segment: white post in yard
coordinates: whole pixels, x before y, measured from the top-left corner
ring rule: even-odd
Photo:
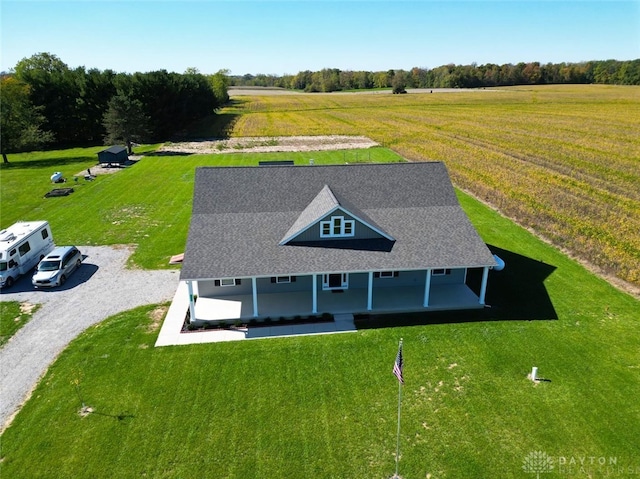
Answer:
[[[190,320],[192,321],[196,319],[195,316],[195,306],[194,299],[192,282],[190,281],[186,281],[189,297],[189,306]]]
[[[537,372],[538,368],[536,367],[532,367],[531,378],[532,381],[536,382],[537,380]]]
[[[317,275],[313,273],[312,278],[312,313],[317,315]]]
[[[372,294],[373,284],[373,273],[371,270],[368,274],[368,295],[367,306],[367,310],[370,311],[372,310],[372,298],[373,292]]]
[[[488,277],[489,268],[490,267],[486,266],[483,269],[483,273],[481,287],[479,299],[479,303],[482,305],[485,305],[485,300],[487,283]]]
[[[424,298],[423,305],[425,308],[429,306],[430,292],[431,280],[431,276],[432,270],[428,269],[426,273],[425,284]]]
[[[257,281],[256,277],[252,277],[252,287],[253,305],[253,309],[254,313],[253,316],[256,317],[258,316],[258,307],[257,286]]]

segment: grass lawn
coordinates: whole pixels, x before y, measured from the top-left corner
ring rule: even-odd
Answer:
[[[23,308],[19,302],[0,302],[0,346],[2,346],[21,328],[30,320],[38,306]]]
[[[523,469],[523,461],[531,451],[543,451],[556,460],[554,472],[566,477],[627,477],[618,472],[605,475],[599,468],[598,459],[615,460],[615,467],[640,469],[640,348],[639,302],[594,276],[573,261],[463,193],[458,196],[483,238],[508,261],[505,271],[490,273],[487,301],[493,307],[480,312],[377,317],[359,321],[358,333],[160,348],[153,348],[158,326],[154,305],[119,314],[85,332],[57,359],[2,439],[0,473],[11,478],[192,477],[247,478],[251,477],[390,478],[394,470],[398,382],[391,372],[399,338],[404,338],[405,384],[403,390],[400,475],[406,478],[511,478],[534,477]],[[548,380],[535,384],[525,378],[533,365],[539,367],[539,376]],[[560,461],[587,457],[586,467],[561,465]],[[95,411],[84,418],[78,414],[83,402]]]
[[[398,382],[391,372],[399,338],[404,338],[406,384],[403,389],[400,474],[406,478],[533,478],[522,466],[529,453],[540,450],[555,459],[553,472],[568,478],[639,476],[640,472],[640,301],[615,289],[555,249],[460,191],[459,201],[486,242],[508,263],[504,272],[490,272],[486,308],[482,311],[358,318],[359,331],[348,334],[158,348],[153,347],[159,328],[157,304],[119,314],[84,332],[60,355],[0,440],[0,476],[13,478],[200,477],[249,478],[253,477],[388,478],[394,473]],[[444,159],[457,182],[533,226],[561,225],[553,239],[566,238],[574,246],[587,237],[611,245],[606,256],[637,270],[637,217],[627,213],[637,211],[637,142],[634,136],[638,106],[635,89],[582,87],[576,90],[554,88],[500,92],[502,101],[490,103],[483,91],[448,96],[304,95],[291,99],[253,98],[236,103],[221,115],[239,115],[232,134],[367,134],[412,159]],[[294,159],[297,164],[402,160],[388,148],[341,152],[167,156],[153,155],[156,145],[142,147],[151,154],[131,168],[87,182],[81,179],[69,197],[44,199],[54,170],[69,177],[95,164],[98,148],[10,155],[11,165],[0,165],[1,228],[20,220],[49,219],[57,244],[139,244],[131,262],[146,268],[166,268],[169,256],[184,250],[191,209],[194,168],[206,165],[256,165],[259,160]],[[603,227],[629,240],[622,250],[600,234]],[[535,365],[544,381],[534,384],[525,377]],[[2,303],[2,318],[8,309],[15,318],[17,303]],[[79,414],[83,403],[94,411],[84,418]]]

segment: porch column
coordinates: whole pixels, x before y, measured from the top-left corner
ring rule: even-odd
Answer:
[[[313,273],[312,278],[312,313],[317,315],[317,275]]]
[[[258,307],[257,286],[257,281],[256,277],[252,277],[252,287],[253,305],[253,309],[254,313],[253,316],[256,317],[258,316]]]
[[[196,319],[195,316],[195,305],[193,291],[192,281],[186,281],[189,297],[189,304],[190,320],[192,321]]]
[[[372,271],[371,270],[368,274],[368,293],[367,310],[370,311],[372,310],[372,301],[373,291],[372,293],[373,287],[373,276],[374,276]]]
[[[431,284],[431,275],[432,271],[431,269],[427,269],[425,280],[425,289],[424,294],[423,307],[429,307],[430,288]]]
[[[479,304],[484,305],[485,305],[485,299],[488,276],[489,268],[490,267],[486,266],[483,269],[483,273],[481,287],[479,299]]]

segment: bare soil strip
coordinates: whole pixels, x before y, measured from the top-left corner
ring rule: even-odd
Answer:
[[[261,153],[266,152],[288,152],[354,149],[378,146],[376,142],[364,136],[329,135],[331,136],[295,136],[273,137],[243,137],[224,139],[208,139],[199,141],[170,143],[164,145],[156,151],[160,154],[211,154],[241,152]]]

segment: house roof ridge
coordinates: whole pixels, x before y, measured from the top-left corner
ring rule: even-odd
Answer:
[[[433,160],[429,161],[402,162],[370,163],[354,163],[332,164],[313,164],[277,165],[269,165],[269,169],[277,170],[278,169],[289,169],[293,168],[300,169],[325,169],[348,168],[366,168],[377,167],[395,167],[399,165],[403,165],[405,166],[412,164],[444,164],[444,162],[439,160]],[[257,165],[228,165],[222,166],[210,165],[196,166],[197,169],[249,169],[262,168]]]

